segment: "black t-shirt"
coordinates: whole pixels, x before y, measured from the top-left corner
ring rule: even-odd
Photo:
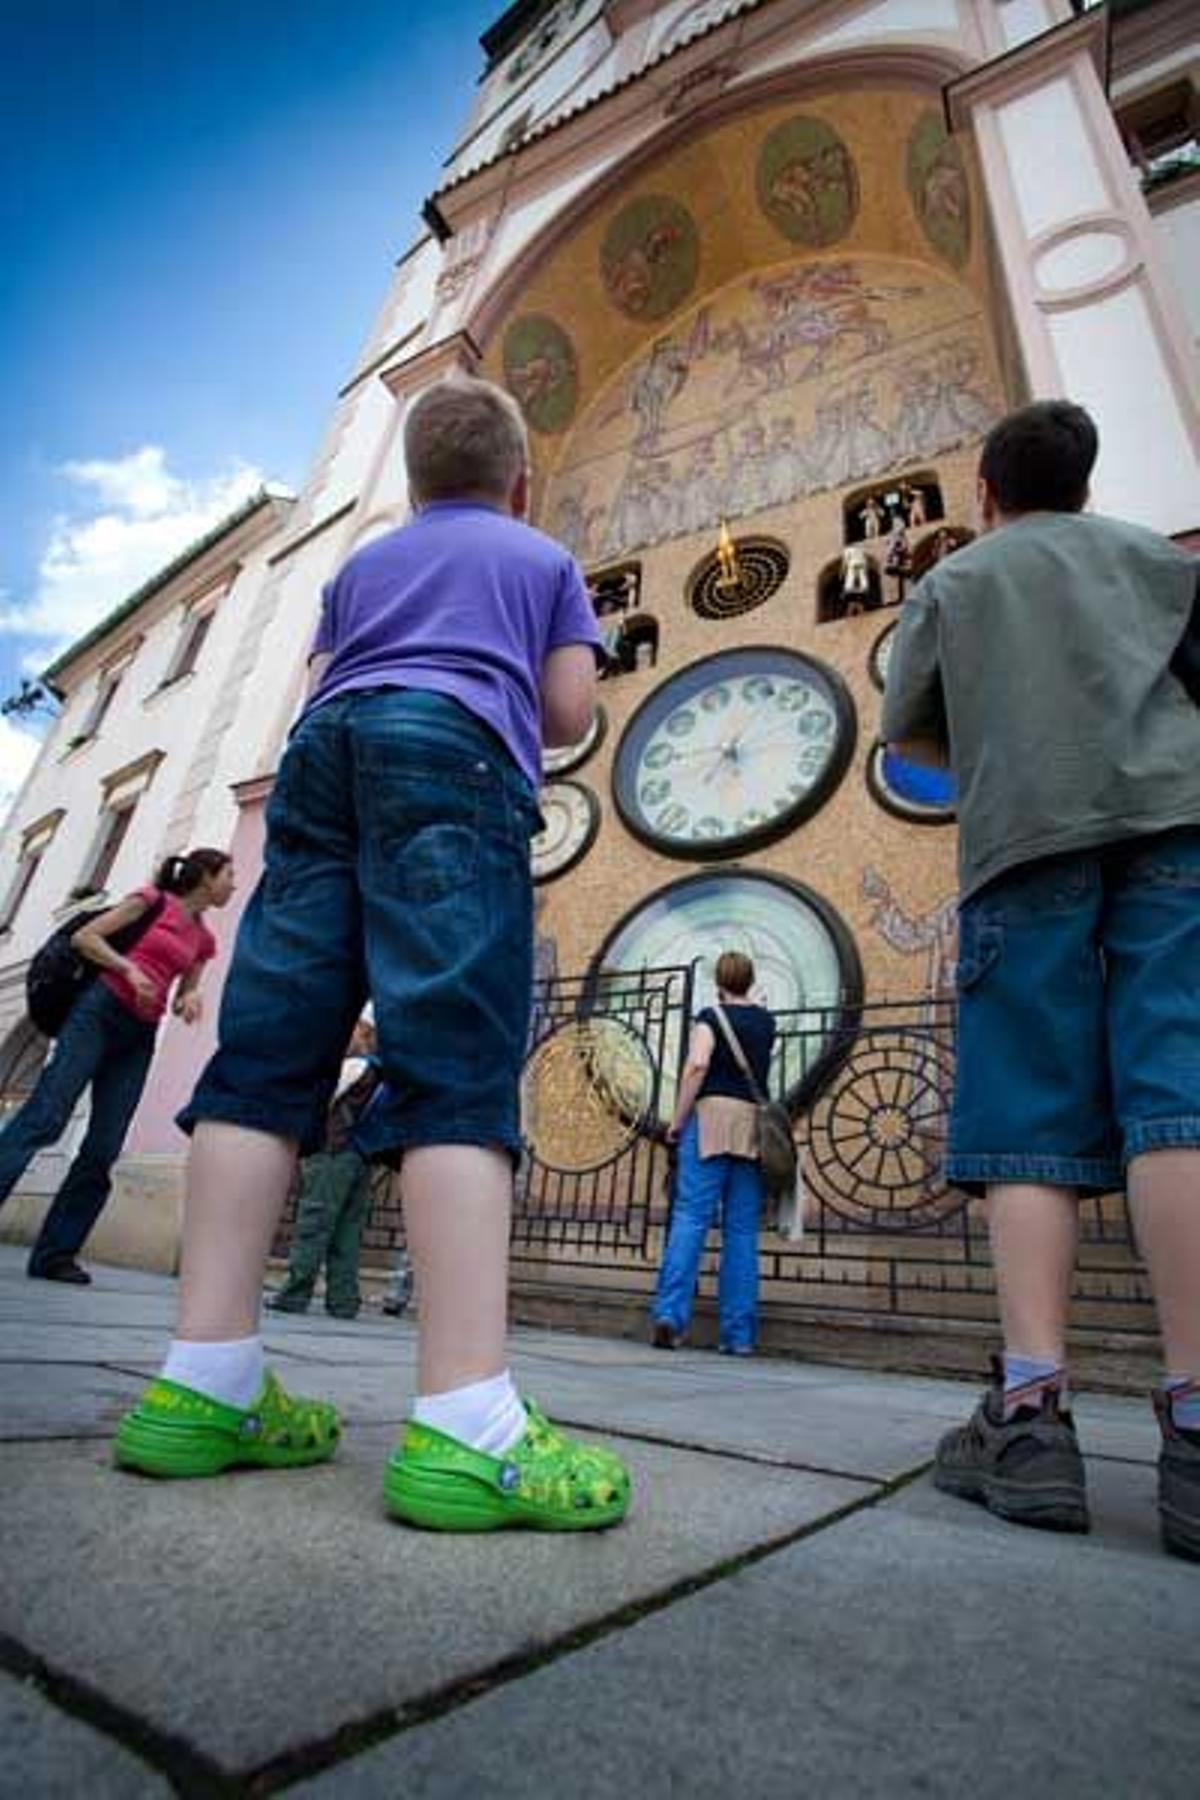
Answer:
[[[724,1004],[723,1009],[742,1046],[743,1052],[764,1092],[769,1093],[768,1074],[776,1027],[772,1014],[760,1005]],[[695,1023],[707,1025],[715,1040],[715,1049],[697,1099],[718,1095],[752,1101],[756,1099],[739,1068],[714,1008],[703,1008]]]

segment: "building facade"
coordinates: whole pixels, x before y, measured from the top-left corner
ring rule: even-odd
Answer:
[[[262,806],[300,690],[320,586],[349,552],[407,516],[401,428],[411,398],[451,369],[477,370],[509,386],[531,427],[536,521],[568,543],[586,568],[610,649],[600,729],[548,768],[536,862],[542,968],[626,970],[696,963],[702,989],[713,953],[736,942],[754,954],[769,1002],[792,1012],[946,992],[953,966],[953,791],[883,754],[876,737],[888,635],[910,582],[973,533],[977,447],[992,421],[1025,397],[1066,393],[1090,407],[1102,432],[1094,504],[1182,538],[1200,530],[1196,296],[1200,289],[1196,19],[1189,0],[1075,9],[1057,0],[516,0],[483,38],[485,66],[470,117],[333,414],[318,459],[296,507],[238,523],[267,533],[220,604],[210,653],[238,663],[236,698],[218,681],[190,706],[174,782],[156,764],[105,883],[113,893],[143,873],[144,851],[207,834],[233,842],[244,892],[261,862]],[[159,748],[143,733],[98,761],[86,715],[119,665],[112,632],[58,669],[69,702],[10,823],[4,855],[35,872],[3,947],[0,1002],[14,1031],[22,966],[82,857],[74,791],[106,772],[110,810],[131,765]],[[208,1045],[170,1026],[122,1172],[159,1247],[173,1243],[180,1142],[169,1121]],[[240,584],[236,630],[216,641]],[[121,715],[123,680],[98,733]]]

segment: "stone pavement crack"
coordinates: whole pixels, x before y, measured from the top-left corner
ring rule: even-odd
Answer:
[[[624,1425],[597,1423],[568,1418],[557,1408],[554,1421],[562,1427],[608,1438],[618,1437],[659,1447],[682,1450],[692,1454],[753,1465],[839,1479],[880,1490],[887,1489],[887,1481],[883,1478],[790,1457],[773,1456],[765,1452],[742,1449],[735,1446],[708,1444],[676,1436],[640,1431]],[[916,1472],[931,1466],[930,1460],[925,1460]]]
[[[242,1774],[236,1792],[240,1800],[259,1800],[358,1756],[368,1750],[455,1711],[496,1690],[634,1626],[672,1606],[895,1496],[927,1472],[933,1463],[927,1462],[826,1514],[609,1613],[528,1652],[517,1653],[407,1703],[346,1724],[327,1737],[287,1751]]]
[[[246,1790],[241,1780],[224,1771],[187,1742],[148,1723],[83,1680],[53,1667],[6,1634],[0,1634],[0,1668],[18,1679],[33,1684],[51,1704],[123,1746],[171,1784],[183,1800],[239,1800]]]

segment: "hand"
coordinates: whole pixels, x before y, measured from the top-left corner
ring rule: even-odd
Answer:
[[[140,1010],[153,1011],[157,1002],[158,992],[156,986],[147,974],[137,965],[131,962],[122,971],[132,990]]]
[[[203,1012],[203,1002],[199,993],[191,991],[176,997],[171,1010],[187,1025],[194,1025],[201,1019]]]
[[[668,1127],[666,1134],[666,1143],[673,1146],[678,1144],[682,1133],[682,1126],[674,1122]]]

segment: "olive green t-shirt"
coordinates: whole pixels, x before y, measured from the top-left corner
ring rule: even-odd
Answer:
[[[1143,528],[1090,514],[1035,513],[1006,524],[936,565],[904,603],[889,664],[882,724],[885,742],[936,737],[946,746],[957,783],[960,892],[964,898],[1007,869],[1045,856],[1200,822],[1200,609],[1197,560],[1171,541]]]

